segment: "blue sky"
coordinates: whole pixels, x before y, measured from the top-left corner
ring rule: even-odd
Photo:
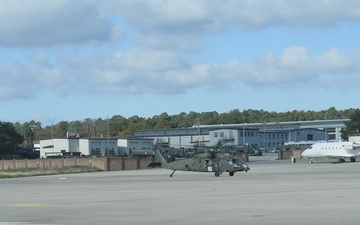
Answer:
[[[216,111],[220,113],[236,109],[242,110],[251,109],[281,112],[296,110],[323,110],[333,107],[337,109],[359,108],[360,58],[359,33],[360,23],[360,1],[350,0],[315,1],[311,0],[183,0],[173,1],[159,0],[147,1],[125,0],[119,1],[71,0],[54,0],[50,1],[34,0],[0,0],[0,121],[18,122],[39,121],[44,125],[66,121],[105,118],[115,115],[150,117],[166,112],[170,115],[193,111],[199,112]]]

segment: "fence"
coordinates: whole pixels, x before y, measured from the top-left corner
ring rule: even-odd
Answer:
[[[45,169],[59,169],[67,167],[83,166],[91,168],[97,168],[106,171],[136,170],[137,169],[149,169],[148,165],[152,162],[155,162],[155,157],[139,158],[111,157],[80,158],[75,157],[75,158],[49,159],[26,159],[18,160],[20,159],[8,160],[0,160],[0,171],[8,170],[25,169],[34,169],[38,168]],[[238,156],[246,162],[249,162],[248,154],[243,153]]]
[[[34,169],[38,168],[45,169],[51,169],[80,166],[85,166],[91,168],[98,168],[105,171],[133,170],[140,169],[146,169],[150,163],[155,161],[155,158],[117,158],[101,157],[96,158],[74,158],[52,159],[30,159],[16,160],[18,159],[10,160],[0,160],[0,171],[8,170],[25,169]]]

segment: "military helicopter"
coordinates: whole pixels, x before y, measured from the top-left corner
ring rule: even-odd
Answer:
[[[231,177],[237,172],[245,171],[246,172],[250,169],[246,163],[240,158],[226,153],[222,153],[217,149],[211,149],[203,153],[196,154],[189,158],[184,159],[176,160],[172,162],[167,162],[165,158],[158,150],[154,150],[157,159],[161,161],[159,162],[150,163],[148,167],[159,166],[169,169],[174,171],[170,175],[171,178],[176,170],[184,171],[205,172],[214,172],[215,176],[217,177],[224,172],[228,172]]]

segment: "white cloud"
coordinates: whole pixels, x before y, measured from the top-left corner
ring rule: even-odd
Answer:
[[[344,1],[336,0],[329,1],[327,0],[314,1],[310,0],[289,0],[285,1],[281,0],[247,0],[245,1],[226,1],[218,8],[222,9],[219,13],[223,16],[225,22],[241,28],[250,29],[254,29],[275,26],[281,26],[303,28],[315,28],[327,26],[334,26],[342,22],[351,21],[359,21],[360,17],[360,13],[358,10],[360,2],[349,0]]]
[[[83,91],[91,90],[92,92],[128,93],[136,94],[149,92],[152,93],[177,92],[180,90],[170,90],[180,84],[170,85],[174,71],[177,73],[184,70],[188,70],[190,66],[188,62],[178,57],[176,54],[164,51],[158,51],[139,49],[133,49],[127,52],[112,54],[98,53],[87,59],[72,61],[63,61],[68,67],[68,71],[75,83],[78,83],[78,87]]]
[[[136,38],[136,42],[138,46],[146,47],[149,46],[153,49],[165,50],[174,51],[179,51],[179,50],[192,52],[193,51],[198,51],[204,47],[204,44],[200,41],[202,41],[201,38],[194,36],[185,34],[179,35],[175,35],[169,34],[171,35],[157,34],[150,34],[148,35],[141,35]]]
[[[58,53],[54,50],[48,54],[59,55],[60,59],[49,60],[44,53],[32,55],[31,63],[16,63],[0,67],[0,99],[34,97],[39,89],[50,89],[59,95],[78,92],[85,93],[137,94],[148,93],[165,94],[182,93],[194,88],[212,88],[216,90],[234,87],[238,83],[245,83],[255,86],[264,85],[268,86],[289,85],[307,85],[314,82],[320,85],[332,85],[332,80],[337,81],[347,78],[356,81],[354,74],[360,71],[357,63],[360,58],[360,52],[349,53],[343,52],[335,48],[316,56],[310,56],[306,47],[300,46],[288,47],[279,54],[271,52],[248,63],[236,59],[226,64],[201,63],[192,65],[191,61],[180,56],[180,51],[195,51],[203,48],[202,38],[215,32],[222,32],[230,28],[249,30],[280,26],[292,28],[312,28],[337,25],[344,22],[358,22],[360,18],[360,2],[347,0],[320,1],[306,0],[229,0],[225,1],[211,0],[203,0],[193,1],[189,0],[169,1],[163,0],[141,1],[126,0],[118,1],[106,1],[80,0],[76,1],[58,0],[49,1],[35,0],[26,1],[16,0],[8,1],[0,0],[0,46],[11,47],[50,47],[58,45],[97,42],[105,43],[121,39],[124,35],[124,31],[114,23],[124,22],[126,26],[130,25],[128,36],[129,46],[121,46],[121,52],[114,52],[118,46],[111,46],[105,51],[93,54],[91,50],[79,47],[79,54],[70,55],[68,51]]]
[[[50,89],[59,94],[61,93],[60,91],[65,79],[64,78],[57,69],[53,68],[43,67],[30,66],[19,64],[15,64],[13,65],[0,67],[0,77],[1,81],[0,88],[0,100],[27,98],[35,97],[38,92],[44,89]]]
[[[216,20],[213,18],[218,14],[214,14],[215,10],[213,7],[218,5],[218,3],[211,1],[190,1],[186,0],[172,1],[154,0],[156,1],[139,1],[125,0],[123,1],[107,1],[103,3],[104,8],[129,22],[131,25],[136,27],[143,32],[148,33],[156,32],[165,33],[175,33],[179,34],[184,33],[198,33],[203,32],[204,27],[211,28]]]
[[[219,1],[215,0],[199,0],[195,1],[187,0],[170,1],[162,0],[142,1],[124,0],[120,1],[114,0],[105,1],[83,0],[72,1],[64,0],[54,0],[50,1],[34,0],[27,1],[17,0],[8,1],[0,0],[0,46],[13,47],[44,47],[62,44],[73,44],[99,42],[107,42],[121,39],[124,35],[124,30],[114,23],[119,20],[124,21],[139,33],[137,39],[145,46],[160,49],[170,49],[195,50],[202,46],[200,37],[217,32],[221,32],[229,28],[250,29],[260,29],[281,26],[292,28],[315,28],[327,26],[335,26],[344,22],[353,22],[358,23],[360,19],[360,2],[349,0],[318,1],[308,0],[244,0],[240,1],[234,0]]]
[[[352,76],[352,74],[360,72],[360,68],[357,63],[360,58],[360,52],[351,53],[345,54],[333,49],[318,56],[309,56],[306,48],[298,46],[285,49],[279,56],[272,53],[267,54],[265,57],[255,60],[249,64],[244,64],[237,61],[233,62],[231,68],[239,74],[240,79],[244,79],[248,83],[252,85],[288,85],[290,84],[294,86],[301,85],[307,85],[312,83],[319,87],[330,87],[337,86],[322,83],[318,80],[336,79],[340,77],[345,80],[347,76]]]
[[[36,47],[51,46],[61,44],[70,44],[87,43],[97,41],[108,41],[119,33],[118,28],[112,24],[98,11],[97,6],[90,1],[80,0],[76,1],[58,0],[47,1],[37,0],[24,1],[20,0],[14,0],[10,1],[2,0],[0,6],[0,45],[8,47]]]
[[[168,33],[191,33],[196,34],[217,31],[230,27],[237,27],[251,29],[273,26],[310,27],[332,26],[345,21],[359,21],[360,17],[360,2],[351,0],[334,0],[330,1],[326,0],[315,1],[311,0],[244,0],[240,1],[236,0],[227,0],[223,1],[211,0],[202,0],[192,1],[188,0],[170,1],[163,0],[141,1],[123,0],[125,1],[105,1],[105,8],[123,18],[131,24],[145,33],[159,32]]]
[[[280,54],[269,53],[248,63],[241,62],[237,60],[224,64],[217,64],[203,63],[194,65],[174,53],[167,51],[159,51],[137,48],[126,52],[110,53],[98,53],[88,57],[64,58],[56,62],[56,68],[42,54],[36,55],[35,60],[40,63],[29,66],[18,64],[0,67],[0,78],[2,82],[0,86],[0,99],[11,99],[33,97],[38,92],[44,89],[50,89],[58,95],[87,93],[95,95],[102,94],[162,94],[166,95],[186,92],[192,89],[203,88],[215,91],[235,88],[237,83],[245,83],[254,87],[258,86],[291,87],[306,86],[341,89],[339,88],[357,87],[360,78],[353,75],[360,72],[360,68],[357,63],[360,59],[360,52],[344,53],[336,49],[332,49],[317,56],[310,56],[305,48],[301,46],[295,46],[283,50]],[[350,82],[343,82],[343,80],[350,80]]]
[[[346,54],[333,49],[318,56],[309,56],[307,49],[301,46],[286,48],[280,55],[270,53],[249,63],[244,63],[235,60],[226,64],[221,65],[205,63],[194,65],[170,52],[139,49],[134,49],[128,52],[113,54],[96,54],[90,58],[70,63],[68,70],[74,80],[74,84],[82,85],[77,90],[96,92],[108,92],[116,94],[125,93],[137,94],[150,93],[165,94],[182,93],[195,88],[213,88],[217,90],[231,87],[238,83],[246,83],[252,86],[264,85],[269,86],[305,85],[320,80],[328,80],[342,78],[360,72],[360,69],[356,62],[360,59],[360,52]],[[318,86],[322,86],[321,82],[317,84]]]

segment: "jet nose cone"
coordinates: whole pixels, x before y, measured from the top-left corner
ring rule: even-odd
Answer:
[[[309,155],[309,149],[306,149],[305,151],[301,153],[301,156],[306,157]]]

